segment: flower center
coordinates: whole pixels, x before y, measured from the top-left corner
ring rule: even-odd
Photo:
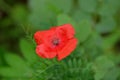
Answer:
[[[60,41],[58,38],[56,38],[52,40],[52,44],[56,46],[59,45]]]

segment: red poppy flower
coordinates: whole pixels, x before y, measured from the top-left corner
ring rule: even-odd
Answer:
[[[36,52],[40,57],[45,58],[53,58],[57,56],[58,60],[61,60],[69,55],[75,48],[77,43],[77,39],[75,38],[74,37],[75,32],[72,26],[73,25],[67,24],[64,25],[56,27],[53,27],[49,30],[41,31],[37,31],[34,35],[35,40],[37,44],[36,51]]]

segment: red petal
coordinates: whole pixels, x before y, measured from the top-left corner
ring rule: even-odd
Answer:
[[[77,39],[74,38],[74,39],[69,40],[67,44],[66,43],[65,47],[62,47],[64,48],[60,51],[58,51],[58,60],[61,60],[69,55],[76,47],[77,43]]]
[[[56,51],[52,51],[47,47],[43,44],[39,45],[38,45],[36,49],[36,52],[40,57],[45,58],[50,58],[48,59],[53,58],[56,56],[57,52]]]
[[[42,43],[43,42],[43,38],[46,33],[46,31],[38,31],[34,34],[34,38],[36,42],[38,45]]]
[[[38,45],[39,45],[49,38],[48,36],[52,34],[53,36],[53,34],[55,30],[56,29],[51,29],[49,30],[42,31],[38,31],[34,34],[34,38],[37,44]]]
[[[71,24],[65,24],[63,25],[58,27],[57,29],[60,29],[64,31],[69,39],[74,37],[75,31]]]

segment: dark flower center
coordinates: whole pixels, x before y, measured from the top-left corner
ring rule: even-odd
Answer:
[[[59,45],[59,41],[60,42],[58,38],[56,38],[52,40],[52,44],[56,46]]]

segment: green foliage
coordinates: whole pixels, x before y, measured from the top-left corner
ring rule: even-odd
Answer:
[[[45,29],[47,27],[51,26],[52,21],[53,22],[55,15],[50,9],[49,11],[49,8],[47,4],[48,4],[48,1],[46,0],[29,0],[29,6],[31,10],[31,12],[29,16],[29,22],[30,24],[38,29]]]
[[[102,17],[100,22],[96,25],[96,30],[101,33],[105,33],[114,31],[116,27],[116,23],[114,19],[115,18],[109,17]]]
[[[80,22],[78,28],[79,29],[76,29],[77,34],[76,32],[77,35],[76,35],[78,38],[80,42],[82,42],[86,40],[90,35],[92,31],[92,26],[90,22],[86,20],[85,22],[84,20]]]
[[[21,39],[20,42],[20,48],[23,54],[23,55],[28,62],[33,62],[37,60],[37,56],[35,52],[35,45],[32,43],[31,43],[24,39]]]
[[[119,3],[120,1],[118,0],[112,1],[114,0],[103,0],[105,1],[101,1],[101,4],[99,10],[98,8],[98,13],[102,16],[110,16],[108,17],[115,15],[120,6],[119,7]]]
[[[120,0],[30,0],[26,1],[22,0],[14,1],[16,0],[0,0],[0,80],[120,80],[120,18]],[[66,58],[61,61],[57,61],[56,59],[45,59],[38,57],[35,51],[36,45],[33,39],[33,33],[38,30],[48,29],[52,26],[57,26],[62,25],[67,23],[72,24],[75,30],[75,36],[78,40],[78,44],[76,49]]]
[[[22,66],[23,67],[19,70],[23,70],[21,69],[25,70],[23,69],[26,68],[26,63],[18,56],[12,53],[9,53],[5,55],[5,58],[8,64],[8,65],[12,66],[12,67],[17,69],[20,68],[21,64]],[[16,60],[16,61],[15,62],[15,60]],[[19,62],[16,62],[17,61]]]
[[[95,12],[97,8],[98,2],[98,0],[77,0],[79,1],[79,5],[82,10],[88,12]]]
[[[27,72],[31,70],[30,69],[27,65],[25,61],[20,57],[18,55],[11,53],[7,53],[9,54],[5,54],[5,58],[7,63],[8,63],[9,66],[1,67],[0,68],[0,73],[3,77],[16,78],[16,79],[19,78],[23,77],[23,78],[28,76],[29,75],[25,73],[29,73]]]
[[[57,62],[54,60],[50,61],[50,60],[39,59],[37,55],[36,57],[36,53],[34,51],[36,50],[32,47],[34,46],[31,42],[24,39],[21,39],[20,43],[20,47],[22,52],[25,59],[24,59],[21,57],[15,54],[11,53],[6,53],[4,57],[5,57],[6,63],[7,61],[8,66],[4,67],[0,67],[0,75],[2,75],[6,80],[6,78],[21,79],[26,79],[24,80],[33,79],[38,80],[45,77],[46,79],[46,76],[37,76],[39,75],[43,75],[43,73],[45,73],[48,68],[49,70],[49,66],[50,68]]]
[[[76,27],[76,23],[75,22],[72,18],[65,14],[60,14],[59,16],[58,14],[57,20],[57,24],[60,25],[68,23],[70,23],[75,27]]]
[[[110,60],[107,56],[101,56],[97,58],[93,66],[94,72],[95,70],[95,76],[94,74],[95,80],[102,80],[100,79],[105,80],[117,80],[117,78],[118,78],[120,73],[120,69],[117,67],[115,65],[114,61]]]
[[[71,10],[72,4],[73,1],[72,0],[57,0],[55,1],[55,0],[47,0],[48,1],[47,4],[48,4],[48,7],[51,7],[51,9],[55,11],[56,8],[57,13],[61,13],[62,12],[62,13],[69,13],[70,10]],[[65,5],[65,6],[61,6],[61,5]],[[54,6],[52,7],[52,6]],[[66,7],[65,7],[66,6]],[[59,11],[58,11],[59,10]]]
[[[83,20],[87,20],[91,22],[92,22],[92,15],[84,11],[80,11],[79,9],[75,11],[72,15],[72,16],[78,23]],[[79,17],[78,18],[78,16],[79,16]]]
[[[119,30],[116,30],[115,32],[108,36],[104,38],[103,43],[103,47],[104,49],[108,49],[113,48],[118,40],[119,40],[120,36]]]

